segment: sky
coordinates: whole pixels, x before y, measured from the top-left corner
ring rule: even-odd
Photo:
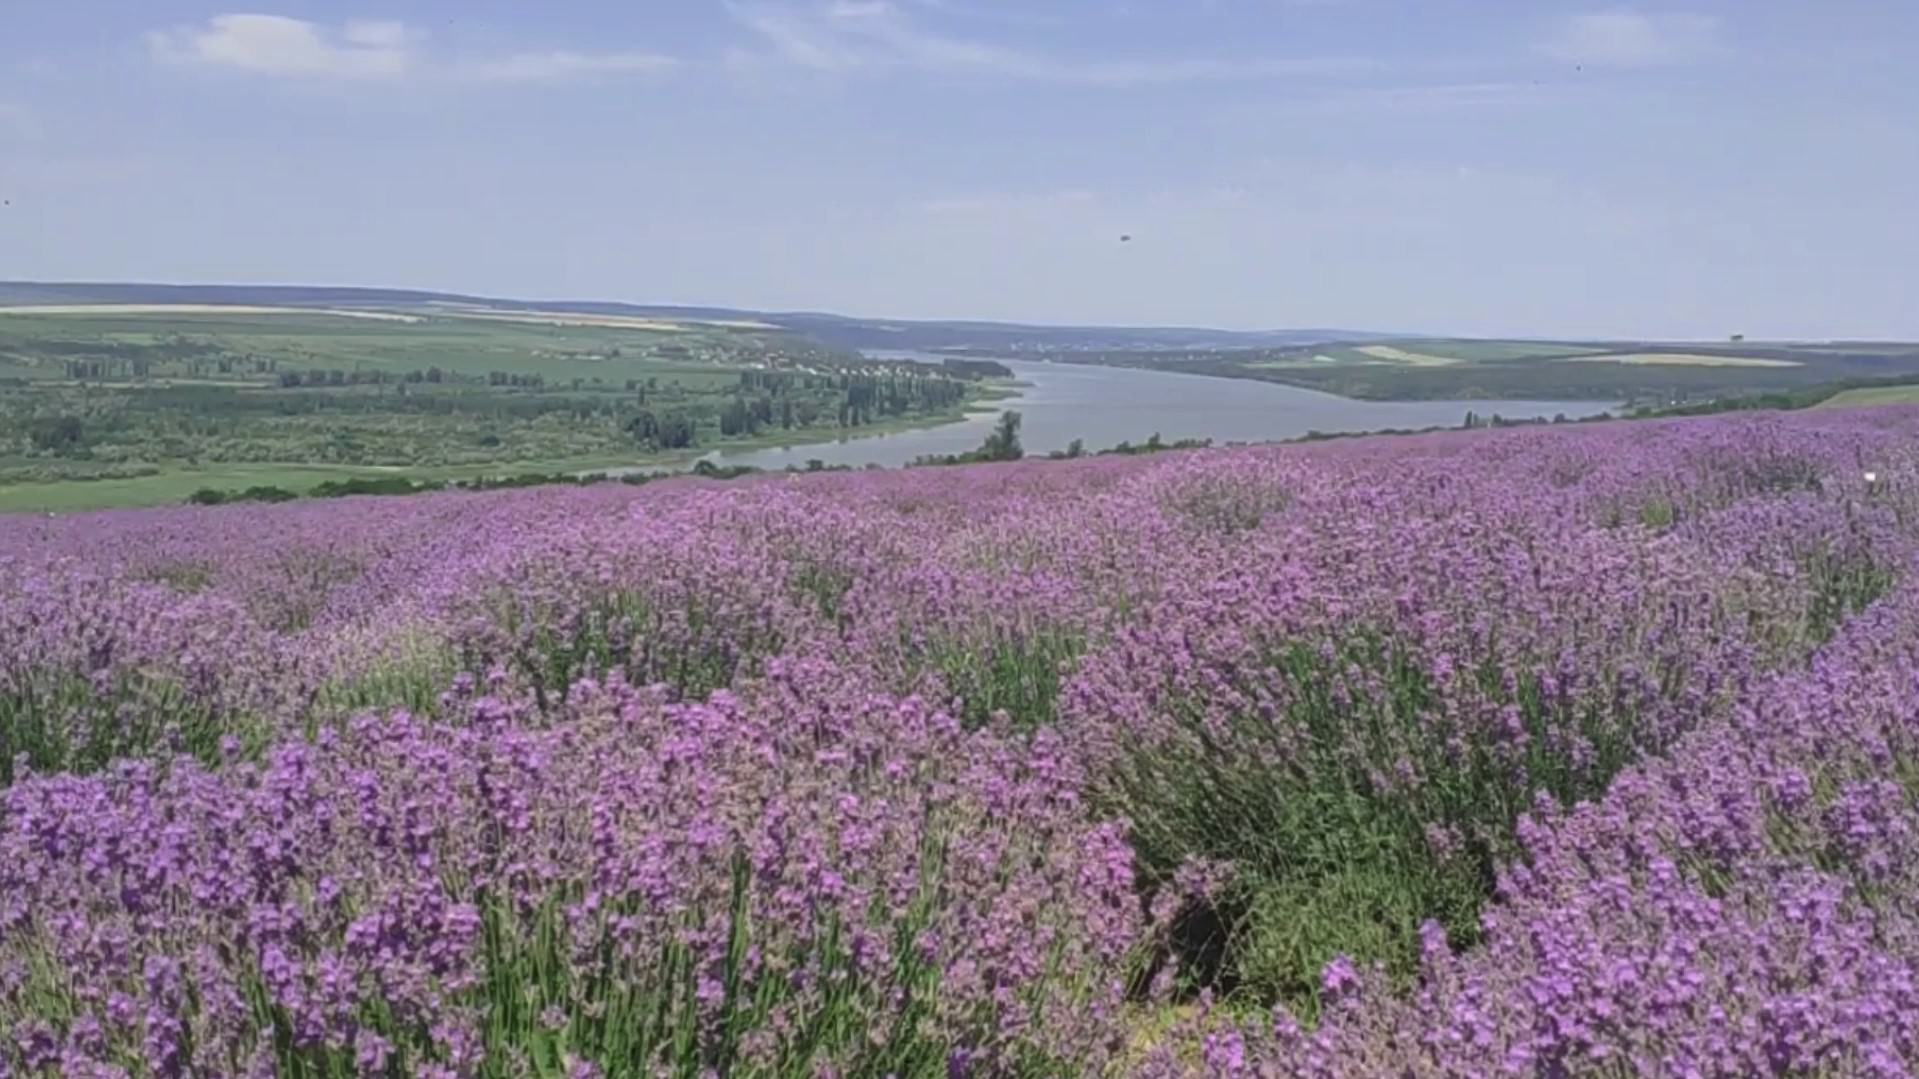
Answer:
[[[0,0],[0,279],[337,284],[424,288],[524,298],[587,298],[885,316],[1255,328],[1334,327],[1467,335],[1919,338],[1919,64],[1919,5],[1905,0],[1708,0],[1620,7],[1553,0],[505,0],[63,0]]]

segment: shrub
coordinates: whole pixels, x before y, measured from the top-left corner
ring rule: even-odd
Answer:
[[[1075,813],[1057,745],[969,735],[927,708],[852,692],[844,671],[784,667],[754,696],[679,707],[617,681],[576,686],[562,718],[543,734],[513,728],[513,702],[468,696],[438,725],[402,714],[359,720],[340,734],[277,747],[262,764],[220,771],[130,764],[105,777],[36,780],[8,791],[0,818],[0,920],[10,952],[47,957],[0,986],[1,1063],[26,1070],[125,1067],[153,1073],[470,1074],[996,1075],[1078,1075],[1111,1055],[1119,988],[1140,929],[1123,833]]]

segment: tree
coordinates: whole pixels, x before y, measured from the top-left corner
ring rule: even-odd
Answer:
[[[692,447],[696,443],[697,429],[692,419],[682,412],[671,412],[658,416],[649,410],[642,410],[624,425],[636,441],[655,449],[675,449]]]
[[[79,448],[84,442],[84,432],[81,420],[75,416],[62,416],[57,418],[41,421],[34,426],[31,435],[32,442],[36,449],[57,453],[66,452]]]
[[[654,415],[648,410],[642,409],[627,422],[626,427],[636,441],[651,446],[656,444],[658,432],[658,423]]]
[[[981,461],[1012,461],[1024,457],[1019,437],[1022,416],[1018,411],[1008,410],[1002,412],[994,429],[985,439],[976,455]]]

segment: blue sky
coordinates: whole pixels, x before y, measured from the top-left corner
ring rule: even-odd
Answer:
[[[11,0],[0,19],[0,278],[329,283],[424,287],[519,296],[703,303],[878,315],[1265,327],[1325,325],[1455,333],[1919,337],[1919,66],[1919,5],[1899,0],[1747,0],[1625,7],[1537,0],[486,0],[291,2],[248,9],[168,0]]]

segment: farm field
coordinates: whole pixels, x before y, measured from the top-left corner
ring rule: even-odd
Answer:
[[[1568,356],[1563,359],[1568,362],[1611,363],[1635,366],[1745,367],[1795,367],[1804,364],[1801,360],[1738,355],[1677,352],[1634,352]]]
[[[286,315],[324,322],[331,318],[354,318],[400,322],[420,322],[423,317],[404,313],[372,310],[232,304],[155,304],[21,304],[0,306],[0,313],[10,317],[55,316],[78,316],[108,318],[131,315],[150,315],[179,317],[220,316],[239,318],[254,315]]]
[[[1357,347],[1356,351],[1369,360],[1381,360],[1390,362],[1411,364],[1417,366],[1441,366],[1459,361],[1454,357],[1445,356],[1427,352],[1415,352],[1388,345],[1366,345]]]
[[[0,1074],[977,1076],[1893,1075],[1919,1060],[1919,408],[1890,405],[894,471],[221,506],[0,519]]]
[[[1404,346],[1379,344],[1347,346],[1316,354],[1315,361],[1323,355],[1332,362],[1357,363],[1389,362],[1422,366],[1441,366],[1449,364],[1571,358],[1602,350],[1596,346],[1583,346],[1558,342],[1436,340],[1408,342]]]
[[[0,307],[0,353],[17,366],[26,359],[40,378],[67,378],[66,358],[120,360],[129,371],[144,359],[149,379],[221,366],[255,376],[309,368],[381,371],[397,376],[438,366],[444,373],[482,377],[494,371],[542,375],[554,382],[631,375],[651,365],[702,367],[767,358],[774,344],[800,358],[798,341],[748,330],[634,319],[597,325],[587,315],[572,321],[530,322],[538,314],[476,312],[470,315],[441,308],[372,311],[233,305],[152,304]],[[813,358],[846,357],[811,345]]]

